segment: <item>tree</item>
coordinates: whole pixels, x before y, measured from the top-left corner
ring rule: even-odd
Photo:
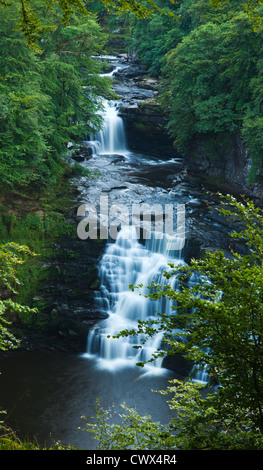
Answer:
[[[84,137],[101,124],[97,111],[101,108],[101,96],[108,96],[110,85],[105,79],[99,76],[100,66],[91,56],[98,53],[105,42],[106,38],[93,16],[81,18],[74,14],[71,19],[71,27],[65,27],[60,24],[55,11],[50,11],[42,1],[35,0],[34,4],[43,15],[46,23],[50,21],[57,26],[55,30],[42,35],[42,54],[37,54],[26,45],[21,31],[16,29],[16,17],[19,7],[19,0],[14,0],[8,9],[1,6],[0,45],[1,51],[0,64],[0,180],[2,188],[6,186],[13,189],[32,187],[45,187],[54,183],[65,168],[65,157],[67,150],[67,143]]]
[[[252,21],[245,13],[240,13],[219,25],[215,21],[207,23],[196,28],[187,35],[176,48],[168,52],[164,60],[163,71],[165,75],[165,89],[162,102],[169,102],[170,106],[169,110],[170,116],[168,127],[170,133],[174,139],[176,147],[182,151],[187,152],[196,138],[204,142],[213,140],[219,136],[218,142],[226,135],[234,135],[240,132],[244,115],[248,104],[251,100],[250,80],[257,75],[257,63],[261,46],[261,34],[254,31]]]
[[[105,410],[100,404],[97,398],[96,405],[96,421],[94,424],[89,417],[82,416],[86,423],[84,429],[91,433],[94,439],[97,443],[97,449],[105,450],[148,449],[167,449],[174,448],[174,443],[170,431],[170,425],[162,425],[155,423],[149,415],[145,415],[141,416],[136,410],[128,407],[125,403],[121,404],[121,414],[114,409],[114,405],[110,408]],[[112,418],[118,414],[121,419],[120,424],[112,424]]]
[[[27,44],[37,52],[41,52],[38,42],[45,32],[54,30],[56,26],[51,23],[43,25],[43,17],[35,7],[31,0],[19,0],[20,7],[17,16],[17,26],[24,34]],[[116,14],[130,13],[137,18],[149,18],[158,12],[171,17],[175,17],[174,13],[162,8],[159,1],[149,0],[100,0],[108,12]],[[43,0],[47,8],[50,10],[59,8],[60,14],[60,20],[66,26],[70,25],[70,20],[73,14],[77,11],[84,15],[89,15],[88,6],[84,0]],[[242,0],[241,3],[244,11],[253,16],[254,20],[260,24],[261,20],[258,15],[254,13],[258,6],[263,3],[263,0]],[[217,8],[230,0],[209,0],[213,7]],[[11,0],[0,0],[0,5],[6,8],[10,8]],[[168,0],[171,5],[178,3],[174,0]]]
[[[238,225],[238,231],[233,231],[232,237],[246,244],[248,254],[242,255],[234,251],[228,256],[221,251],[207,252],[204,257],[198,260],[193,259],[189,266],[177,267],[170,265],[164,274],[167,284],[162,286],[153,282],[149,287],[149,297],[156,299],[163,297],[171,301],[171,313],[167,315],[160,312],[156,320],[138,322],[138,330],[123,330],[117,337],[142,333],[147,337],[163,332],[163,349],[156,352],[155,356],[174,355],[181,354],[199,368],[206,367],[209,377],[207,385],[193,381],[192,375],[181,381],[173,380],[166,391],[160,391],[165,396],[170,394],[169,407],[177,413],[167,427],[149,425],[157,440],[163,434],[163,440],[159,443],[160,449],[168,445],[172,448],[191,449],[263,449],[263,443],[263,263],[263,211],[255,206],[251,201],[245,199],[239,202],[233,196],[227,196],[223,201],[220,212]],[[128,418],[132,416],[132,410],[127,409],[124,434],[131,437],[133,430],[127,423]],[[180,287],[175,291],[169,283],[169,278],[177,276]],[[122,431],[115,428],[113,434],[117,439]],[[191,282],[194,275],[197,282]]]
[[[177,2],[173,4],[168,0],[158,0],[158,4],[164,11],[170,11],[173,17],[165,15],[161,12],[156,12],[151,18],[138,19],[134,19],[132,23],[132,29],[133,45],[134,49],[139,56],[141,60],[148,68],[150,73],[156,74],[160,74],[161,66],[161,60],[165,54],[179,43],[186,32],[184,29],[188,27],[184,12],[185,7],[185,3],[178,4]]]
[[[235,148],[236,154],[240,155],[240,141],[244,144],[250,160],[248,182],[255,183],[262,175],[262,68],[261,54],[262,42],[262,2],[250,2],[247,7],[245,2],[238,0],[212,2],[208,0],[186,0],[171,6],[167,0],[157,0],[161,8],[171,10],[176,16],[172,19],[157,12],[153,17],[142,20],[135,20],[132,30],[134,38],[134,46],[141,60],[148,68],[150,72],[160,75],[161,81],[159,100],[168,119],[167,129],[174,141],[175,147],[184,154],[193,158],[199,158],[204,154],[210,159],[225,160]]]
[[[19,11],[17,13],[17,26],[24,34],[27,44],[37,52],[41,52],[38,42],[44,33],[52,31],[56,29],[56,25],[51,22],[48,24],[44,21],[43,23],[43,16],[39,12],[32,0],[18,0],[20,5]],[[102,0],[103,4],[110,13],[120,14],[129,12],[139,18],[143,18],[151,16],[155,11],[161,11],[160,7],[152,0],[146,0],[143,2],[139,0]],[[84,15],[89,15],[89,11],[86,7],[84,0],[43,0],[46,6],[50,10],[55,10],[58,12],[61,23],[65,26],[69,26],[73,14],[77,11]],[[0,0],[0,5],[6,9],[7,9],[11,6],[11,2],[8,0]]]
[[[263,3],[263,0],[248,0],[248,2],[246,1],[243,2],[244,8],[248,11],[253,11],[259,5]],[[217,7],[222,4],[226,2],[229,2],[229,0],[210,0],[212,5],[215,7]]]
[[[32,315],[37,313],[37,309],[22,305],[14,300],[18,291],[23,285],[17,273],[18,267],[25,263],[28,258],[36,255],[26,246],[11,242],[4,244],[0,244],[0,351],[4,351],[17,348],[20,341],[11,333],[10,328],[11,323],[10,318],[14,314]],[[16,437],[14,432],[5,424],[5,420],[0,419],[0,449],[16,449],[21,448],[21,443]],[[29,444],[23,448],[31,449],[36,448],[36,445]],[[6,414],[4,410],[0,410],[0,418]]]
[[[247,146],[251,162],[251,166],[249,174],[249,179],[252,183],[258,180],[262,172],[263,158],[263,116],[262,111],[263,85],[262,60],[259,60],[257,64],[257,73],[250,83],[250,87],[252,98],[247,107],[247,111],[244,118],[242,129],[242,137]]]
[[[29,256],[35,256],[35,254],[26,246],[11,242],[4,244],[0,244],[0,350],[4,351],[8,349],[17,347],[19,342],[7,328],[11,324],[7,317],[13,312],[28,314],[36,313],[37,310],[18,304],[13,298],[17,293],[18,286],[21,286],[21,282],[17,275],[17,270],[18,266],[24,263]]]

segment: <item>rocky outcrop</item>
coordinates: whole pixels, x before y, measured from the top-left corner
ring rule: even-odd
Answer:
[[[125,123],[127,138],[129,143],[129,147],[134,150],[145,149],[145,151],[150,148],[155,153],[165,149],[167,145],[167,151],[170,156],[171,154],[171,149],[173,154],[177,154],[176,149],[172,150],[172,142],[166,131],[165,127],[167,123],[167,119],[163,113],[156,97],[143,100],[137,103],[130,104],[122,103],[120,107],[120,115],[123,119]]]
[[[78,162],[82,162],[91,158],[93,153],[93,149],[91,145],[87,142],[83,142],[82,144],[76,144],[70,143],[68,144],[68,148],[71,154],[71,158],[75,161]]]
[[[249,182],[248,178],[251,163],[246,148],[241,139],[240,135],[229,136],[228,146],[222,144],[217,146],[216,152],[205,150],[204,143],[201,138],[196,140],[192,144],[190,151],[184,157],[185,166],[189,174],[196,176],[207,186],[214,190],[226,191],[237,196],[241,194],[253,200],[259,205],[263,205],[263,183],[262,179],[258,182],[253,184]]]
[[[120,96],[121,100],[120,102],[119,113],[122,118],[127,121],[129,129],[133,127],[136,132],[143,132],[147,138],[147,134],[160,133],[164,133],[164,127],[166,123],[166,119],[158,101],[158,81],[154,78],[148,76],[147,71],[142,65],[135,63],[126,66],[117,71],[114,76],[115,80],[114,87],[115,92]]]
[[[117,71],[115,75],[116,78],[121,80],[122,81],[129,79],[134,78],[138,79],[138,77],[143,76],[147,74],[147,71],[143,65],[134,63],[132,64],[127,64],[127,66]]]
[[[120,99],[119,104],[119,114],[122,118],[125,124],[126,132],[129,148],[133,150],[147,150],[151,146],[157,153],[167,145],[168,153],[171,154],[171,141],[167,134],[165,127],[167,123],[167,119],[162,110],[158,98],[159,83],[157,79],[148,75],[146,70],[143,66],[136,62],[130,65],[128,60],[123,68],[123,62],[121,67],[114,75],[115,81],[113,87]]]
[[[199,178],[201,182],[215,190],[226,191],[238,195],[243,194],[253,200],[258,204],[263,205],[263,177],[255,184],[249,183],[248,177],[251,163],[246,149],[239,135],[223,136],[222,141],[215,136],[207,137],[213,142],[212,149],[201,136],[193,142],[190,150],[184,157],[184,164],[189,174]],[[115,90],[122,98],[120,106],[120,114],[126,123],[127,133],[130,137],[131,147],[136,146],[136,141],[140,142],[145,141],[147,146],[150,141],[152,147],[158,148],[158,143],[164,144],[165,140],[171,145],[171,141],[168,136],[166,130],[167,119],[158,101],[158,80],[148,75],[146,70],[138,63],[128,65],[116,73],[116,81]]]
[[[39,289],[38,294],[33,300],[46,306],[37,313],[37,320],[43,324],[42,328],[32,326],[26,327],[18,321],[13,323],[12,332],[21,342],[20,349],[31,350],[42,348],[47,348],[52,350],[85,351],[86,347],[86,338],[91,327],[101,319],[105,318],[105,313],[101,312],[94,304],[94,296],[99,287],[100,282],[98,276],[98,261],[104,250],[105,244],[101,241],[83,241],[77,238],[68,238],[57,240],[53,259],[50,262],[50,278]]]
[[[142,140],[148,138],[156,140],[157,139],[163,140],[164,137],[168,138],[164,129],[167,122],[162,112],[159,104],[156,98],[149,98],[133,104],[123,102],[121,105],[119,112],[121,117],[125,120],[128,133],[135,134]]]

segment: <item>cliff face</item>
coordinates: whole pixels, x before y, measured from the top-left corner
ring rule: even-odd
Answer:
[[[158,93],[159,83],[157,79],[149,75],[146,69],[137,61],[131,62],[126,58],[125,66],[119,70],[114,75],[114,90],[120,98],[119,114],[122,118],[125,124],[128,146],[132,151],[149,150],[149,146],[154,153],[159,153],[161,148],[163,151],[167,145],[167,155],[174,153],[171,140],[168,136],[165,127],[167,119],[158,101]]]
[[[121,98],[121,104],[119,108],[119,114],[127,123],[130,128],[134,127],[135,131],[143,132],[147,135],[149,132],[152,136],[153,131],[163,134],[164,125],[166,120],[158,102],[158,88],[159,84],[157,80],[147,75],[147,71],[141,66],[136,64],[129,65],[118,71],[114,76],[115,80],[114,89]]]
[[[219,137],[215,135],[203,136],[197,136],[188,153],[183,157],[185,168],[189,174],[200,179],[202,183],[213,191],[229,192],[237,196],[241,194],[253,200],[258,204],[263,205],[263,177],[255,184],[251,184],[248,179],[250,167],[250,161],[249,156],[240,136],[241,135],[223,135]],[[150,143],[152,149],[158,153],[160,146],[164,149],[167,142],[167,154],[171,155],[172,141],[167,134],[166,128],[167,118],[158,101],[158,93],[159,85],[158,80],[148,75],[147,71],[139,64],[130,64],[116,74],[115,90],[121,95],[126,97],[122,100],[119,112],[125,123],[130,149],[142,148],[144,142],[147,149]],[[175,148],[172,153],[178,154]]]
[[[251,163],[246,148],[241,139],[240,135],[228,136],[228,145],[218,145],[216,155],[213,151],[205,150],[201,138],[196,140],[192,145],[189,153],[183,157],[187,171],[191,174],[199,177],[206,184],[220,191],[226,191],[235,195],[241,194],[252,199],[258,204],[263,205],[263,180],[261,177],[257,183],[249,183],[248,177]]]
[[[120,113],[125,123],[126,131],[129,147],[132,150],[143,150],[147,151],[150,147],[152,153],[156,154],[165,152],[168,156],[179,153],[173,147],[172,141],[167,134],[165,127],[167,120],[162,111],[158,102],[154,97],[149,99],[145,100],[131,106],[123,105],[120,108]]]
[[[237,195],[241,194],[253,200],[258,204],[263,205],[263,174],[257,183],[249,183],[249,172],[251,164],[247,150],[241,139],[240,135],[236,135],[227,137],[227,142],[218,142],[210,135],[210,140],[215,141],[214,148],[209,150],[208,146],[204,144],[201,137],[193,142],[189,152],[183,157],[186,170],[191,175],[199,178],[202,182],[213,190],[226,191],[232,194]],[[131,143],[131,147],[136,146],[137,139],[141,147],[143,139],[146,143],[151,142],[151,147],[154,147],[158,153],[159,143],[164,149],[164,143],[167,142],[167,149],[171,152],[172,142],[167,133],[165,128],[167,120],[158,103],[157,97],[131,105],[121,106],[120,113],[126,122],[127,132],[130,137]],[[174,149],[175,154],[179,152]]]

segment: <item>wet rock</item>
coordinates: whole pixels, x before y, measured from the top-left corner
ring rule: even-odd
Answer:
[[[144,89],[150,90],[158,93],[159,83],[156,79],[150,78],[135,78],[134,80],[137,86],[138,86]]]
[[[116,78],[119,79],[123,80],[124,79],[138,77],[147,74],[147,71],[144,66],[140,65],[130,65],[116,72]]]
[[[162,365],[163,367],[168,369],[172,371],[177,375],[181,377],[188,377],[192,369],[193,365],[189,360],[185,359],[182,355],[178,354],[176,355],[169,355],[164,358]]]
[[[122,84],[119,86],[114,87],[116,92],[120,96],[124,98],[121,101],[121,105],[125,107],[128,107],[133,106],[137,104],[137,106],[140,102],[153,97],[155,96],[154,92],[150,90],[144,90],[138,87],[133,87],[129,86],[126,82],[126,84]]]
[[[117,156],[116,154],[116,158],[114,158],[111,162],[111,164],[116,165],[125,161],[125,157],[121,156]]]
[[[217,145],[217,151],[212,156],[205,149],[207,143],[200,138],[193,142],[192,147],[184,158],[185,164],[187,168],[189,175],[194,175],[199,177],[207,187],[215,191],[228,192],[238,197],[242,194],[256,202],[256,204],[263,205],[263,177],[261,176],[256,184],[250,184],[248,180],[250,161],[246,148],[239,134],[229,136],[230,141],[227,148],[223,145]]]
[[[73,154],[72,159],[77,162],[81,162],[85,161],[85,157],[82,155],[74,155]]]
[[[86,143],[82,145],[78,145],[74,152],[72,154],[72,159],[76,161],[77,162],[82,162],[91,158],[93,153],[92,145],[90,145],[87,143]]]

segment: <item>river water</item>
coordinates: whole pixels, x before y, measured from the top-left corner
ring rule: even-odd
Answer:
[[[183,178],[182,160],[171,151],[171,154],[149,151],[145,153],[129,149],[124,123],[118,112],[119,102],[105,102],[104,129],[90,138],[88,145],[93,148],[92,158],[82,164],[93,171],[99,171],[100,175],[95,181],[82,177],[77,183],[81,196],[79,204],[90,203],[99,208],[101,194],[106,196],[110,207],[126,208],[129,215],[132,204],[158,204],[163,207],[167,204],[186,205],[186,247],[171,244],[169,237],[158,238],[153,234],[142,243],[134,236],[134,227],[122,226],[116,240],[110,240],[106,246],[104,254],[98,262],[101,285],[95,296],[94,301],[99,309],[104,310],[107,318],[96,323],[88,335],[86,351],[76,354],[43,350],[13,354],[7,358],[0,358],[1,406],[8,411],[9,423],[23,436],[35,437],[40,442],[51,444],[54,440],[86,449],[94,449],[95,445],[88,433],[77,429],[85,424],[80,416],[93,416],[97,397],[105,408],[113,404],[117,407],[122,402],[136,408],[138,412],[150,414],[156,421],[167,422],[171,417],[169,409],[163,398],[152,390],[164,389],[171,377],[184,375],[180,363],[170,370],[159,360],[143,369],[135,365],[138,360],[147,360],[161,344],[161,338],[157,337],[145,345],[142,350],[133,349],[133,345],[138,340],[124,338],[117,340],[107,337],[117,333],[123,328],[134,328],[139,320],[154,318],[157,312],[164,311],[168,312],[171,306],[162,302],[158,304],[130,290],[129,285],[133,283],[147,285],[154,279],[162,283],[162,272],[170,261],[179,264],[185,263],[186,255],[199,245],[205,234],[207,247],[227,239],[223,236],[218,238],[218,233],[224,234],[226,229],[207,215],[205,197],[199,199],[200,191],[193,182]],[[174,216],[173,222],[179,221],[176,212]],[[124,63],[116,63],[116,68],[122,67]]]

